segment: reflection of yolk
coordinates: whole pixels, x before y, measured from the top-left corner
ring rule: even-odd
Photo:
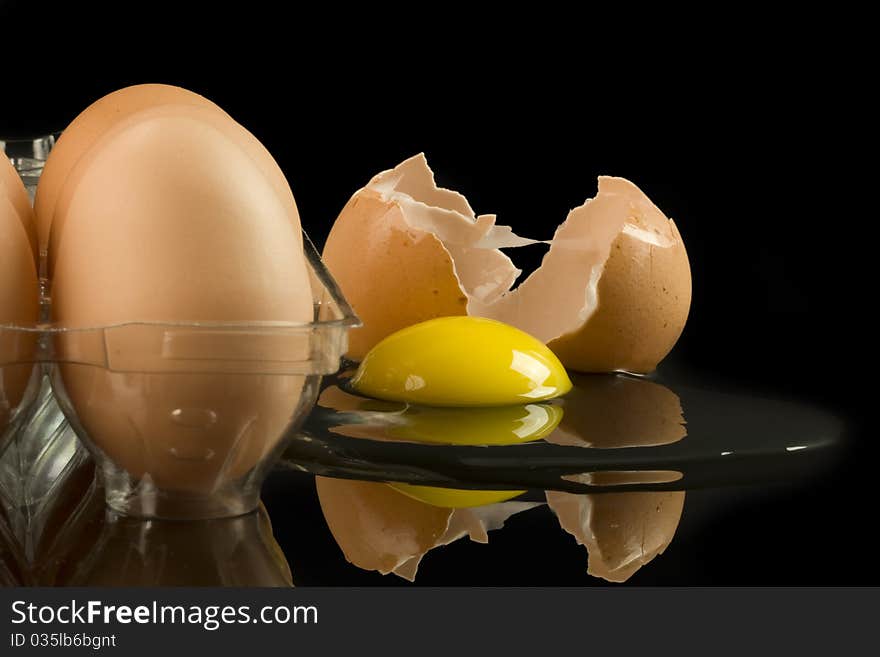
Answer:
[[[397,483],[388,483],[392,488],[407,496],[432,506],[448,508],[464,508],[481,506],[506,501],[522,494],[526,491],[497,491],[453,489]]]
[[[376,345],[366,356],[352,380],[354,388],[365,395],[381,399],[433,406],[495,406],[534,402],[563,395],[571,389],[571,383],[561,363],[545,345],[528,334],[495,320],[463,316],[441,318],[410,326],[387,337]]]
[[[403,423],[388,432],[394,437],[413,441],[465,445],[506,445],[523,443],[541,439],[551,433],[556,428],[563,416],[562,406],[547,404],[530,404],[519,406],[452,409],[448,408],[410,407],[402,416]],[[524,490],[511,490],[503,491],[454,489],[390,482],[390,486],[401,493],[429,505],[447,508],[463,508],[480,506],[502,502],[524,494]]]
[[[543,438],[552,432],[560,422],[563,412],[562,406],[543,403],[534,404],[480,408],[450,408],[410,407],[399,416],[401,423],[389,429],[388,434],[394,438],[408,441],[463,445],[507,445],[535,441]]]

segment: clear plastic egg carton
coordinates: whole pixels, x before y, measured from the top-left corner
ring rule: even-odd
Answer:
[[[56,401],[73,431],[94,458],[108,506],[120,514],[144,517],[189,518],[228,517],[256,509],[263,479],[314,404],[322,376],[336,372],[347,347],[347,330],[359,323],[307,236],[303,237],[314,303],[314,319],[306,324],[267,322],[239,323],[158,323],[136,322],[85,328],[60,328],[47,323],[31,327],[0,326],[0,453],[0,488],[8,524],[17,535],[28,534],[25,525],[32,524],[41,501],[85,455],[69,435],[67,425],[50,409]],[[44,297],[44,317],[51,301]]]

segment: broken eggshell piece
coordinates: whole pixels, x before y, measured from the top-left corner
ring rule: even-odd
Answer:
[[[533,241],[515,237],[509,228],[494,226],[494,215],[476,216],[464,197],[458,193],[437,187],[424,155],[419,154],[376,176],[350,199],[333,226],[323,251],[323,259],[363,323],[363,327],[350,331],[348,356],[359,361],[379,341],[398,330],[433,318],[468,314],[469,304],[474,298],[488,304],[510,288],[520,272],[498,247],[524,245]]]
[[[500,249],[537,243],[515,235],[508,227],[495,225],[495,215],[476,215],[462,195],[437,187],[424,156],[420,154],[378,175],[352,197],[333,226],[324,250],[324,260],[365,325],[352,333],[348,357],[360,360],[379,340],[400,329],[435,317],[467,314],[496,319],[526,331],[550,346],[567,368],[582,371],[652,371],[673,347],[686,323],[691,297],[691,278],[687,255],[677,228],[635,185],[621,178],[599,177],[599,194],[573,210],[557,230],[540,267],[515,289],[511,289],[520,272]]]

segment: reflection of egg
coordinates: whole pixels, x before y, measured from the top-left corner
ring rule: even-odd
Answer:
[[[235,125],[219,131],[211,120],[199,120],[195,113],[213,111],[195,107],[187,116],[158,108],[138,120],[125,121],[106,134],[89,155],[88,167],[77,171],[78,179],[65,212],[64,239],[58,245],[53,294],[53,317],[64,326],[84,327],[132,322],[310,322],[313,315],[311,292],[298,223],[292,223],[285,202],[238,142],[228,137]],[[91,366],[66,364],[61,367],[65,388],[89,437],[116,462],[139,479],[147,473],[158,487],[205,493],[247,472],[272,449],[290,421],[303,377],[281,376],[115,372]],[[154,372],[166,365],[161,350],[156,357]],[[138,351],[137,334],[124,349]],[[212,343],[197,335],[205,349]]]
[[[494,224],[493,215],[476,217],[462,196],[437,187],[423,157],[418,156],[374,177],[366,187],[355,194],[339,215],[324,248],[325,261],[365,325],[352,333],[349,356],[360,360],[377,341],[402,328],[437,316],[471,314],[496,319],[520,328],[550,346],[568,368],[583,371],[651,371],[667,355],[683,330],[690,304],[691,282],[688,258],[676,226],[633,184],[620,178],[600,177],[598,195],[572,211],[557,231],[541,267],[515,289],[510,289],[519,273],[499,248],[535,243]]]
[[[34,326],[38,318],[38,284],[35,264],[25,231],[18,214],[0,188],[0,325]],[[30,364],[21,364],[32,358],[36,341],[26,334],[0,330],[0,436],[2,436],[12,413],[21,402],[33,368]]]

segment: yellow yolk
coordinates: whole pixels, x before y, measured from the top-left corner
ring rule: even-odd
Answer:
[[[545,345],[525,332],[497,321],[474,317],[458,316],[435,319],[408,327],[385,338],[369,351],[352,380],[353,387],[362,394],[381,399],[433,406],[496,406],[528,403],[558,397],[568,392],[572,385],[561,363]]]

